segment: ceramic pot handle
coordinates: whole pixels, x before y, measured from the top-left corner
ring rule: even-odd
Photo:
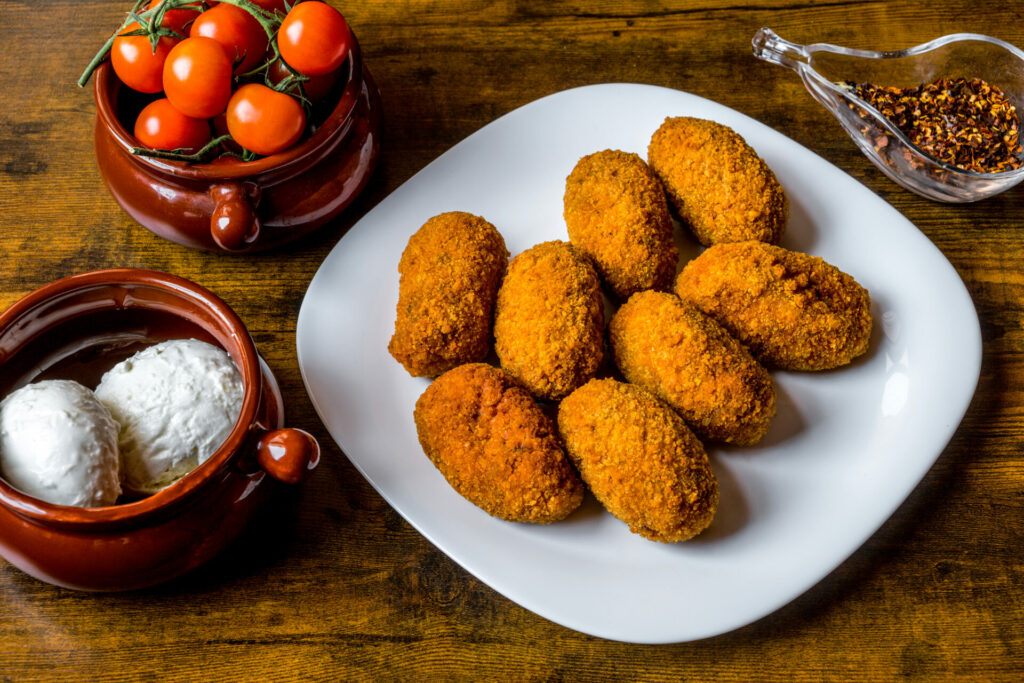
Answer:
[[[212,237],[216,244],[227,251],[236,251],[252,244],[259,238],[260,224],[254,207],[259,201],[258,190],[254,187],[248,188],[239,183],[226,183],[212,187],[209,193],[215,204],[211,215],[210,228]]]
[[[257,444],[257,460],[261,467],[275,479],[288,484],[297,484],[318,465],[320,457],[320,449],[317,441],[312,435],[302,430],[293,428],[271,430],[263,435]]]

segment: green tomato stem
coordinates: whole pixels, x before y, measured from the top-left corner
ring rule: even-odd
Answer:
[[[202,162],[211,151],[224,142],[232,139],[231,135],[222,135],[212,140],[199,150],[192,154],[185,154],[177,150],[165,150],[136,147],[131,148],[131,154],[138,156],[143,156],[169,160],[197,163]]]

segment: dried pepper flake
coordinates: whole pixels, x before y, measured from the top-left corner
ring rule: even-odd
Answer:
[[[1019,137],[1020,122],[1015,107],[999,88],[977,78],[969,80],[961,79],[941,79],[912,88],[887,87],[869,83],[844,82],[840,85],[870,104],[893,123],[915,145],[936,159],[961,169],[986,173],[1018,169],[1024,164],[1022,148]]]

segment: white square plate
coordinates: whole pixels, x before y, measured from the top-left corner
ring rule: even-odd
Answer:
[[[500,593],[552,621],[600,637],[642,643],[679,642],[711,636],[745,625],[784,605],[823,578],[874,533],[914,488],[950,440],[973,395],[980,369],[981,346],[978,320],[968,292],[943,254],[897,211],[836,167],[779,133],[731,109],[684,92],[644,85],[610,84],[579,88],[548,96],[505,115],[447,151],[374,208],[335,245],[310,284],[297,323],[298,358],[306,387],[327,429],[356,467],[392,506],[442,551]],[[775,171],[791,202],[791,217],[783,246],[818,255],[854,276],[872,294],[875,329],[869,354],[848,368],[825,373],[775,372],[780,411],[763,443],[752,449],[709,448],[721,486],[720,510],[710,529],[694,540],[670,546],[641,539],[590,499],[568,520],[548,526],[517,524],[492,518],[457,495],[420,450],[412,417],[414,403],[429,381],[410,377],[387,353],[398,294],[397,264],[409,236],[431,216],[456,209],[484,216],[500,230],[512,255],[546,239],[568,239],[561,212],[565,178],[582,155],[612,147],[646,156],[647,142],[667,115],[711,118],[739,131]]]

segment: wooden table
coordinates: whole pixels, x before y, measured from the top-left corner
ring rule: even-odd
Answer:
[[[363,197],[342,218],[309,238],[269,255],[233,257],[188,250],[155,237],[123,214],[99,179],[92,152],[93,94],[75,86],[76,77],[119,19],[122,4],[96,0],[3,0],[0,8],[0,307],[58,277],[102,267],[137,266],[174,272],[216,291],[240,314],[282,385],[291,425],[311,430],[325,447],[324,462],[277,522],[245,535],[222,556],[184,579],[133,594],[91,595],[50,587],[0,561],[0,679],[158,680],[233,679],[675,679],[792,679],[1009,678],[1024,671],[1024,326],[1024,185],[974,206],[936,204],[896,187],[869,164],[791,72],[753,59],[749,39],[763,25],[794,41],[897,49],[960,30],[987,33],[1024,46],[1024,14],[1019,3],[933,2],[729,3],[622,0],[586,2],[366,1],[343,7],[383,93],[386,132],[379,171]],[[553,624],[500,596],[443,555],[390,508],[349,463],[318,420],[301,382],[293,339],[297,313],[308,282],[329,250],[358,218],[444,150],[502,114],[545,95],[579,85],[616,81],[648,83],[690,91],[746,113],[812,149],[868,186],[918,226],[950,259],[974,298],[982,326],[985,356],[977,393],[956,435],[917,489],[873,537],[821,583],[781,610],[737,631],[699,642],[665,646],[640,646],[600,640]]]

